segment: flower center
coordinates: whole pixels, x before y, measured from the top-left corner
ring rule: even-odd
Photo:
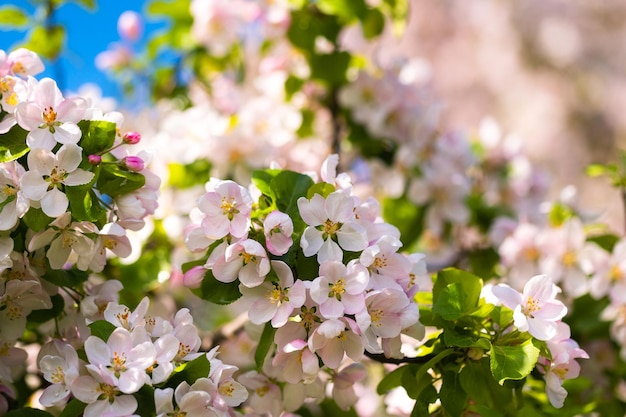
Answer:
[[[61,366],[57,366],[57,367],[52,373],[50,378],[52,383],[59,384],[63,383],[65,378],[64,372]]]
[[[56,167],[54,168],[53,168],[49,176],[45,177],[45,180],[50,183],[49,188],[48,186],[49,191],[52,188],[61,184],[63,184],[63,182],[67,176],[67,172],[64,170],[57,167]]]
[[[288,301],[287,294],[287,288],[283,291],[275,282],[274,284],[274,288],[273,289],[268,291],[266,295],[266,298],[273,304],[278,304],[282,302],[283,301]]]
[[[619,281],[621,281],[624,277],[623,271],[621,270],[619,266],[615,265],[613,265],[609,273],[609,279],[614,282]]]
[[[570,267],[574,266],[577,262],[577,256],[575,252],[570,250],[568,250],[563,254],[562,258],[562,262],[565,267]]]
[[[243,259],[244,265],[246,265],[251,262],[256,262],[256,256],[252,254],[250,254],[246,252],[243,252],[239,255],[244,258]]]
[[[42,115],[44,121],[47,126],[52,126],[56,123],[57,114],[54,110],[52,106],[48,107],[46,107],[43,112]]]
[[[528,247],[524,248],[522,254],[525,259],[529,261],[535,261],[539,258],[540,254],[538,250],[538,249],[533,246]]]
[[[100,383],[97,389],[98,392],[102,393],[103,399],[107,399],[112,402],[114,399],[116,391],[114,386],[109,385],[105,383]]]
[[[227,381],[219,386],[218,391],[220,395],[225,396],[232,397],[233,393],[235,389],[231,381]]]
[[[226,198],[228,197],[222,197],[222,201],[220,206],[221,210],[222,208],[223,214],[227,216],[229,220],[233,219],[234,215],[239,213],[239,211],[236,207],[237,204],[234,197]]]
[[[536,300],[531,296],[526,300],[526,305],[523,311],[525,315],[530,316],[532,317],[532,313],[533,313],[540,310],[539,302]]]
[[[109,368],[114,371],[115,375],[118,376],[122,372],[126,371],[126,365],[125,367],[126,358],[124,353],[119,354],[118,352],[113,352],[113,358],[111,362],[111,366]]]
[[[334,236],[338,230],[341,226],[341,223],[336,223],[332,221],[329,219],[327,219],[324,224],[323,229],[324,236],[325,238]]]
[[[329,283],[330,290],[328,296],[330,297],[334,297],[341,301],[341,297],[342,295],[345,291],[345,281],[343,278],[338,280],[333,284]]]
[[[375,309],[371,311],[370,310],[370,315],[372,324],[377,327],[379,327],[382,325],[381,320],[383,316],[383,311],[380,309]]]

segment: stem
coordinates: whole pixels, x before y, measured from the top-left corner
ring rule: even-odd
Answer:
[[[417,364],[421,364],[428,365],[428,367],[424,366],[426,370],[430,369],[433,365],[445,357],[455,352],[455,348],[449,348],[445,350],[440,352],[436,355],[431,354],[419,357],[390,358],[387,357],[383,354],[378,354],[372,353],[365,351],[365,356],[373,360],[381,363],[396,364],[412,363]]]

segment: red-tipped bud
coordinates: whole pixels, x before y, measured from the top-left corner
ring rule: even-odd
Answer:
[[[102,160],[101,156],[94,154],[92,154],[88,156],[88,160],[90,164],[95,165],[101,164]]]
[[[124,134],[123,139],[124,143],[132,145],[139,143],[141,139],[141,135],[137,132],[131,131]]]
[[[137,172],[143,170],[144,168],[144,161],[140,158],[136,156],[127,156],[129,157],[125,157],[122,161],[122,165],[126,167],[128,170]]]

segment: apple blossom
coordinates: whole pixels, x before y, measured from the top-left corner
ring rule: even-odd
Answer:
[[[45,379],[52,384],[45,389],[41,396],[39,401],[45,406],[61,405],[65,403],[71,394],[70,387],[74,380],[79,374],[79,361],[77,353],[71,345],[63,344],[61,350],[62,356],[45,355],[39,362],[39,366]]]
[[[48,151],[52,150],[57,143],[64,144],[77,144],[82,134],[77,124],[85,114],[84,103],[78,99],[65,99],[57,86],[55,81],[49,78],[42,78],[32,93],[32,101],[22,102],[16,107],[16,116],[18,124],[29,133],[27,137],[27,144],[32,149],[41,148]]]
[[[318,262],[322,263],[327,260],[341,261],[343,257],[342,249],[349,251],[361,251],[367,247],[367,237],[364,229],[356,223],[354,216],[354,199],[346,192],[341,190],[330,193],[326,199],[319,194],[315,194],[310,200],[304,197],[300,197],[297,202],[301,217],[307,225],[300,242],[305,256],[317,255]]]
[[[321,323],[312,333],[308,341],[308,345],[311,350],[319,355],[325,365],[332,369],[336,369],[340,366],[345,354],[356,363],[362,359],[364,348],[356,323],[352,319],[344,317],[345,318],[327,320]]]
[[[336,319],[346,314],[355,314],[360,312],[365,309],[364,300],[364,294],[369,282],[369,274],[366,268],[356,260],[349,262],[347,266],[340,262],[334,261],[328,261],[324,262],[320,265],[319,272],[320,276],[311,282],[310,287],[310,295],[313,301],[319,304],[319,311],[321,315],[328,319]]]
[[[217,260],[213,266],[213,272],[217,280],[224,282],[232,282],[238,278],[243,286],[254,287],[262,284],[266,276],[270,270],[270,263],[266,253],[261,244],[254,240],[250,239],[246,239],[228,246],[224,253],[224,257]]]
[[[82,160],[82,148],[72,143],[62,145],[56,154],[48,150],[39,148],[30,151],[27,158],[29,170],[21,177],[21,188],[24,194],[32,200],[40,202],[43,212],[50,217],[58,217],[65,213],[70,202],[62,189],[66,186],[74,186],[87,184],[94,178],[94,173],[78,168]]]
[[[217,180],[213,180],[209,185],[210,190],[201,197],[198,202],[198,207],[205,215],[201,224],[207,236],[213,239],[219,239],[224,237],[230,235],[237,239],[242,238],[247,234],[250,223],[250,213],[252,206],[252,198],[247,190],[234,182],[229,180],[223,181]]]
[[[276,210],[268,214],[263,224],[267,250],[274,255],[280,256],[286,253],[292,245],[293,224],[291,218],[286,214]]]
[[[306,285],[303,281],[299,280],[294,281],[293,274],[288,265],[281,261],[276,261],[272,260],[271,265],[272,269],[278,277],[277,281],[266,281],[252,289],[240,284],[240,290],[243,296],[248,299],[252,303],[248,312],[250,321],[256,324],[261,324],[271,320],[272,326],[276,328],[283,326],[287,321],[294,309],[299,309],[304,303],[306,299]]]
[[[556,336],[558,323],[567,313],[567,307],[555,297],[560,291],[548,275],[536,275],[530,279],[524,287],[522,294],[505,284],[498,284],[492,288],[492,292],[500,301],[504,305],[514,311],[514,326],[521,331],[527,331],[533,336],[540,340],[549,340]]]
[[[134,413],[138,405],[137,401],[134,396],[122,393],[115,384],[115,381],[106,375],[97,374],[78,376],[73,382],[71,386],[72,394],[79,400],[87,405],[84,411],[84,417],[100,417],[104,416],[117,417],[126,417]]]

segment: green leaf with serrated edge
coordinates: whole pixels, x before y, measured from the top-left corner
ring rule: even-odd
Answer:
[[[111,323],[105,320],[98,320],[88,325],[90,329],[92,335],[97,337],[101,339],[106,342],[110,336],[117,327]]]
[[[302,174],[292,171],[284,170],[277,174],[270,182],[270,188],[275,198],[275,203],[278,209],[292,218],[294,225],[294,233],[298,233],[299,228],[296,224],[301,223],[297,200],[302,197],[306,197],[309,188],[314,185],[312,178],[307,175]]]
[[[337,189],[331,184],[325,182],[321,182],[313,185],[308,189],[306,198],[310,200],[315,194],[318,194],[325,198]]]
[[[7,133],[0,135],[0,163],[15,160],[26,154],[30,150],[26,144],[26,137],[29,132],[23,129],[18,125],[14,125]]]
[[[253,171],[252,176],[252,181],[255,186],[264,194],[274,199],[275,197],[272,190],[270,186],[271,181],[282,171],[279,169],[267,169],[263,170],[259,170]]]
[[[106,222],[107,210],[101,203],[91,186],[87,185],[86,186],[72,187],[65,187],[65,193],[68,198],[71,212],[75,221],[87,221],[95,223],[96,225],[103,226]]]
[[[389,373],[381,380],[377,386],[377,393],[380,395],[384,395],[391,390],[401,385],[402,381],[403,374],[408,370],[408,366],[400,366]]]
[[[241,297],[241,293],[239,290],[239,281],[237,280],[229,283],[225,283],[218,281],[210,270],[208,270],[201,284],[199,296],[203,299],[210,302],[221,305],[227,305],[237,300]]]
[[[459,373],[455,370],[446,370],[442,376],[442,384],[439,393],[439,397],[446,415],[452,417],[461,417],[467,401],[467,395],[460,382]]]
[[[492,345],[491,351],[490,366],[492,374],[498,383],[501,385],[507,380],[519,380],[524,378],[530,374],[536,364],[540,350],[534,346],[531,338],[525,342],[519,345],[509,346]]]
[[[5,5],[0,7],[0,28],[3,28],[12,30],[17,29],[17,30],[25,28],[28,24],[29,20],[29,16],[25,10],[19,7],[12,5]]]
[[[401,376],[402,387],[406,390],[408,396],[413,399],[418,399],[425,388],[432,385],[433,381],[432,375],[426,371],[420,372],[420,369],[426,365],[410,365],[408,369]]]
[[[459,378],[462,387],[467,394],[472,403],[484,405],[500,412],[509,409],[512,403],[512,389],[499,385],[493,378],[489,366],[489,358],[484,358],[478,361],[467,361],[460,373]],[[481,381],[480,385],[476,381]]]
[[[117,132],[117,125],[112,122],[106,121],[90,120],[92,121],[83,120],[78,123],[82,133],[82,137],[78,144],[83,148],[83,151],[86,155],[103,153],[113,147]]]
[[[28,315],[27,320],[30,323],[43,323],[49,320],[59,316],[63,312],[65,304],[63,297],[59,294],[55,294],[50,297],[52,302],[52,306],[50,309],[46,309],[34,310]]]
[[[82,402],[75,398],[73,398],[64,406],[62,411],[59,417],[78,417],[82,416],[85,408],[86,408],[87,404]]]
[[[58,270],[48,269],[41,278],[56,285],[61,287],[65,287],[72,288],[76,287],[87,280],[89,276],[87,272],[74,269],[70,269]]]
[[[466,291],[466,285],[457,282],[449,284],[440,292],[438,297],[433,306],[433,313],[437,314],[446,320],[455,320],[467,315],[472,311],[476,309],[478,299],[474,297]]]
[[[46,411],[32,408],[25,407],[18,410],[13,410],[8,412],[4,417],[54,417],[54,415]]]
[[[265,325],[254,356],[256,365],[259,370],[263,367],[263,364],[268,354],[272,348],[274,344],[274,337],[276,330],[269,321]]]
[[[185,381],[191,385],[195,381],[200,378],[204,378],[208,377],[210,370],[210,363],[205,353],[203,354],[193,360],[185,363],[176,368],[165,384],[167,387],[176,388],[181,382]]]
[[[495,306],[491,313],[489,315],[493,323],[497,330],[503,330],[507,326],[511,325],[513,322],[513,310],[507,308],[502,306]]]

